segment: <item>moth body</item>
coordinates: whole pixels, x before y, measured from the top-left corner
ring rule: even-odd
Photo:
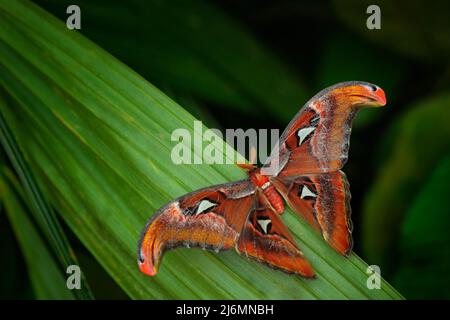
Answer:
[[[250,171],[248,173],[250,181],[254,184],[256,188],[262,189],[262,197],[264,197],[263,202],[268,204],[272,207],[274,212],[278,214],[282,214],[285,208],[284,203],[282,198],[273,185],[267,176],[261,174],[261,170],[258,168]]]

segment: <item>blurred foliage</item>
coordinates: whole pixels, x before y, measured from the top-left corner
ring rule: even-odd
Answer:
[[[283,128],[300,106],[311,96],[324,87],[339,81],[364,80],[378,84],[386,91],[388,100],[386,108],[361,112],[356,119],[351,141],[350,158],[345,170],[351,183],[355,246],[354,250],[370,263],[380,265],[383,276],[392,281],[407,298],[449,298],[448,261],[448,211],[444,202],[448,186],[448,155],[450,139],[450,30],[448,1],[377,1],[381,9],[382,30],[366,29],[366,8],[373,2],[350,0],[315,1],[284,0],[273,2],[227,0],[223,1],[95,1],[81,0],[76,2],[82,9],[82,33],[136,71],[210,127],[227,128]],[[140,181],[149,171],[127,170],[133,186],[147,192],[126,194],[134,203],[129,215],[140,212],[139,223],[154,209],[172,197],[205,185],[205,176],[211,183],[241,176],[225,165],[219,169],[185,170],[189,186],[167,183],[166,190],[155,191],[159,187]],[[124,298],[125,294],[101,268],[114,276],[120,260],[97,254],[93,257],[84,247],[88,235],[73,234],[69,239],[86,270],[87,279],[99,279],[91,284],[96,297]],[[272,272],[248,263],[239,264],[228,252],[211,260],[200,252],[180,250],[176,255],[169,253],[164,264],[174,263],[180,257],[189,257],[213,268],[225,261],[232,262],[233,268],[256,271],[256,275],[271,276]],[[26,256],[7,257],[19,246],[11,240],[12,232],[4,214],[0,219],[1,260],[8,260],[1,269],[16,270]],[[163,133],[171,124],[147,121],[142,129],[146,132],[134,142],[145,155],[154,147],[149,137],[164,141],[165,135],[150,135],[152,127]],[[67,16],[65,8],[72,1],[36,0],[37,4],[64,21]],[[338,292],[324,291],[323,284],[314,284],[301,295],[312,298],[316,295],[336,296]],[[108,155],[121,163],[138,154],[129,150],[119,159],[114,158],[120,143],[110,148]],[[22,276],[13,294],[23,297],[32,295]],[[106,101],[112,105],[128,105],[113,91]],[[92,58],[92,51],[72,52],[84,62]],[[50,134],[48,141],[41,140],[34,148],[60,142]],[[82,217],[64,218],[72,230]],[[60,174],[60,164],[54,163],[55,172],[39,171],[40,175]],[[57,203],[58,211],[71,210],[69,202]],[[89,194],[83,193],[73,201],[88,202]],[[287,216],[288,224],[303,229],[293,217]],[[127,293],[147,289],[136,283],[136,288],[126,288]],[[157,178],[164,182],[178,178],[160,174]],[[289,291],[290,285],[284,284],[275,294]],[[116,237],[107,230],[105,239],[113,242]],[[59,196],[58,188],[53,186],[49,195]],[[112,184],[114,179],[91,174]],[[77,151],[61,148],[58,155]],[[72,79],[70,90],[78,86],[77,79]],[[110,139],[94,130],[99,140]],[[123,84],[123,78],[117,76],[115,85]],[[17,123],[30,120],[28,116],[22,116]],[[284,283],[284,276],[276,276],[279,283]],[[70,178],[66,189],[73,191]],[[320,247],[321,253],[327,257],[326,248]],[[44,152],[40,161],[52,155]],[[136,163],[137,168],[146,168],[143,163]],[[302,237],[310,237],[306,227]],[[131,235],[126,246],[135,242]],[[104,266],[115,260],[113,268]],[[148,166],[160,168],[155,161]],[[5,158],[4,164],[14,168]],[[180,285],[182,294],[188,289]],[[19,273],[10,273],[18,280]],[[108,74],[102,69],[97,75]],[[115,121],[102,127],[112,127]],[[144,281],[139,276],[132,281]],[[94,252],[92,243],[87,249]],[[76,161],[65,165],[76,166]]]
[[[447,200],[450,193],[450,153],[445,158],[441,160],[435,169],[430,172],[429,178],[419,193],[412,202],[400,231],[399,254],[397,269],[394,278],[394,282],[399,289],[406,294],[407,298],[417,299],[421,298],[442,299],[450,299],[450,218]]]
[[[385,141],[390,144],[389,152],[380,157],[380,169],[374,184],[368,193],[365,203],[365,214],[363,222],[363,237],[367,258],[373,263],[377,262],[387,266],[386,272],[395,267],[395,261],[392,257],[397,249],[395,245],[404,218],[411,203],[430,177],[431,172],[450,148],[450,94],[436,96],[411,107],[399,120],[393,123],[393,128],[388,130],[388,134],[384,135]],[[389,259],[392,265],[388,264]],[[383,230],[382,235],[379,230]]]
[[[30,283],[29,276],[21,252],[20,247],[16,240],[2,201],[2,209],[0,213],[0,256],[2,262],[0,276],[0,299],[30,299],[34,297]]]
[[[32,209],[31,211],[46,239],[52,248],[53,251],[57,256],[60,267],[64,268],[70,265],[78,265],[78,262],[62,228],[54,211],[43,195],[32,173],[23,157],[11,132],[6,123],[2,114],[0,114],[0,137],[1,143],[19,177]],[[83,275],[80,280],[83,289],[74,291],[74,296],[80,299],[90,299],[94,298],[86,281]],[[11,177],[10,172],[6,170],[6,176]],[[5,102],[1,101],[2,105]],[[9,179],[14,182],[12,178]]]
[[[450,60],[450,25],[448,14],[450,11],[450,2],[445,0],[429,1],[424,0],[414,1],[402,0],[398,1],[380,0],[375,2],[368,0],[333,0],[334,7],[338,15],[345,23],[368,39],[377,42],[390,49],[395,50],[403,55],[417,59],[425,60],[432,63],[442,64],[444,62],[446,65]],[[366,12],[366,8],[373,4],[377,4],[381,9],[382,21],[382,28],[374,32],[365,27],[365,20],[361,19],[361,14]]]
[[[74,299],[73,291],[67,290],[65,277],[63,275],[56,259],[52,256],[52,252],[48,250],[46,245],[39,232],[29,218],[30,210],[26,205],[27,201],[25,197],[24,192],[14,177],[8,169],[2,168],[0,179],[0,196],[8,215],[8,217],[22,250],[27,264],[27,269],[36,299]]]
[[[263,111],[286,122],[298,108],[299,101],[305,101],[308,96],[303,83],[297,77],[238,24],[206,1],[193,0],[189,1],[178,0],[166,1],[151,0],[147,1],[132,0],[126,1],[126,8],[122,1],[108,1],[107,5],[89,0],[80,0],[76,3],[83,9],[83,27],[81,32],[99,44],[108,51],[126,63],[158,87],[167,88],[182,95],[194,95],[199,99],[236,109],[247,114]],[[36,2],[65,20],[65,8],[73,2],[69,0],[43,0]],[[195,117],[201,115],[194,112]]]

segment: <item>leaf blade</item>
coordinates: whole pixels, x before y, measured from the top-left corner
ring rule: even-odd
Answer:
[[[199,187],[243,178],[243,173],[233,165],[218,165],[176,166],[169,161],[171,146],[170,133],[177,128],[185,128],[194,133],[193,117],[151,85],[84,38],[66,30],[62,24],[26,1],[12,3],[1,3],[0,53],[2,57],[0,82],[12,103],[1,108],[32,167],[45,186],[47,194],[66,222],[103,266],[132,298],[195,298],[256,299],[373,298],[402,298],[383,281],[383,290],[370,291],[365,286],[365,265],[354,255],[347,259],[336,254],[298,218],[289,213],[287,223],[322,277],[315,281],[305,281],[245,260],[231,252],[219,255],[200,251],[179,249],[167,254],[159,275],[155,278],[147,278],[139,272],[136,263],[135,247],[139,233],[150,213],[171,199]],[[39,21],[39,30],[32,26]]]

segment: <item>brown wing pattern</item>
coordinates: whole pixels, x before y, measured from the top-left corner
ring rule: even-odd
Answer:
[[[238,252],[250,258],[276,269],[280,269],[285,272],[298,274],[303,277],[310,278],[314,278],[314,272],[311,266],[295,243],[286,227],[282,222],[279,216],[272,211],[266,208],[261,208],[251,212],[247,221],[244,226],[237,245]]]
[[[330,87],[320,92],[306,103],[289,124],[279,140],[278,148],[264,167],[271,181],[293,209],[315,229],[321,232],[326,241],[339,252],[343,254],[349,254],[352,246],[351,233],[352,227],[350,219],[350,195],[349,186],[344,173],[340,170],[346,162],[348,157],[349,143],[353,118],[362,107],[377,107],[385,105],[386,101],[384,91],[375,85],[364,82],[346,82]],[[271,164],[276,164],[271,170],[266,170]]]
[[[298,248],[280,218],[264,205],[258,192],[248,180],[239,182],[207,188],[189,194],[171,202],[162,208],[150,219],[145,228],[138,246],[139,250],[139,264],[141,271],[149,275],[155,275],[165,250],[180,246],[199,247],[216,251],[229,249],[235,247],[239,253],[277,269],[307,277],[314,277],[314,272]]]
[[[150,275],[156,275],[163,253],[169,249],[183,245],[189,247],[199,247],[216,251],[230,249],[235,245],[243,225],[250,211],[254,205],[254,189],[252,184],[247,180],[210,187],[193,192],[171,202],[157,211],[147,223],[142,234],[138,246],[138,261],[141,271]]]
[[[352,245],[352,240],[351,236],[352,228],[352,224],[350,218],[351,211],[350,202],[351,197],[348,182],[345,175],[341,170],[335,172],[304,176],[289,178],[290,179],[272,178],[271,181],[292,209],[308,222],[314,229],[320,232],[325,240],[337,251],[345,255],[351,251]]]
[[[346,162],[348,157],[349,143],[352,121],[359,110],[364,106],[378,107],[385,104],[385,98],[383,90],[374,85],[362,82],[349,82],[340,84],[328,88],[320,92],[307,102],[288,125],[280,138],[278,148],[265,165],[266,169],[273,163],[279,164],[274,173],[269,171],[272,176],[288,177],[335,171],[341,169]]]
[[[291,207],[295,211],[317,230],[332,247],[342,254],[348,254],[352,248],[350,210],[350,195],[349,186],[344,173],[340,170],[347,161],[352,120],[358,111],[364,106],[376,107],[385,105],[386,101],[384,91],[375,85],[363,82],[345,82],[325,89],[308,101],[289,124],[280,139],[278,146],[261,170],[261,174],[269,176],[269,180]],[[171,202],[157,211],[147,223],[138,244],[138,261],[141,271],[149,275],[155,275],[165,250],[182,245],[200,247],[217,251],[235,247],[238,252],[277,269],[307,277],[314,277],[314,272],[279,217],[263,197],[264,185],[253,184],[249,179],[237,182],[210,187],[193,192]],[[271,192],[271,200],[276,196]]]

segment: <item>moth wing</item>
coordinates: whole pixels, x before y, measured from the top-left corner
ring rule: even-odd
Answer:
[[[341,170],[336,172],[294,177],[288,179],[274,178],[270,180],[292,209],[311,225],[314,229],[321,233],[323,237],[335,250],[344,255],[348,255],[352,248],[352,239],[351,235],[352,229],[350,200],[351,196],[348,182],[345,175]]]
[[[180,246],[197,247],[216,251],[229,249],[235,246],[241,230],[254,203],[255,190],[249,179],[237,182],[208,187],[185,195],[169,203],[157,211],[148,221],[142,233],[138,246],[138,261],[141,271],[149,275],[155,275],[163,255],[166,250]]]
[[[294,273],[307,278],[313,278],[315,275],[311,266],[295,243],[287,228],[283,223],[278,215],[268,208],[257,204],[250,213],[244,225],[236,247],[238,252],[250,258],[274,268],[290,273]]]
[[[356,87],[372,86],[368,83],[356,82],[350,82],[336,85],[321,91],[307,102],[294,117],[285,130],[271,156],[263,167],[267,175],[285,177],[336,171],[342,168],[348,159],[348,154],[352,124],[354,118],[363,105],[354,105],[350,103],[354,96],[346,91]],[[271,170],[271,165],[275,165]]]

